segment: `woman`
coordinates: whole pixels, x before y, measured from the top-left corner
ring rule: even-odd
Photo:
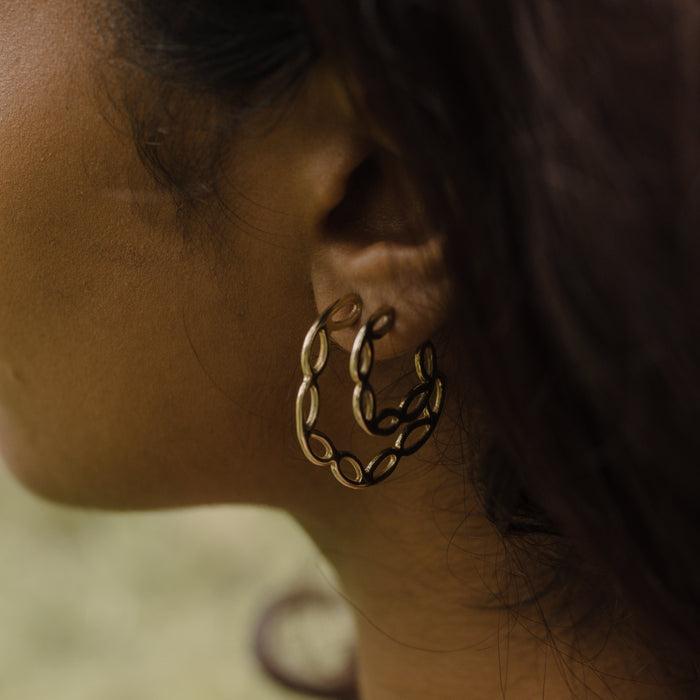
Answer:
[[[27,486],[55,500],[109,508],[153,508],[217,502],[256,502],[285,508],[296,517],[336,568],[357,617],[359,680],[362,698],[694,697],[698,639],[698,430],[699,386],[698,95],[700,15],[693,0],[479,2],[463,0],[343,3],[271,1],[29,0],[0,7],[0,199],[2,304],[0,308],[0,448],[7,464]],[[299,369],[300,344],[314,321],[305,364]],[[402,412],[384,412],[415,386]],[[322,327],[335,341],[324,361]]]

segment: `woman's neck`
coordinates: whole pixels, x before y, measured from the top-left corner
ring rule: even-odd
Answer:
[[[545,626],[546,612],[533,605],[517,616],[498,603],[498,593],[518,574],[504,570],[504,542],[479,509],[456,484],[437,492],[423,465],[416,465],[416,478],[405,477],[359,494],[351,492],[325,502],[328,510],[319,521],[299,518],[338,572],[345,595],[356,615],[359,679],[362,700],[443,700],[447,698],[536,700],[575,697],[612,697],[657,700],[664,695],[635,651],[623,649],[609,629],[588,630],[575,647],[565,640],[570,630],[559,631]],[[526,592],[528,583],[523,573],[522,588]]]

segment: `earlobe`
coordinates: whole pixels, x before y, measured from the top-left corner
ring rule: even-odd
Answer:
[[[320,312],[339,298],[350,292],[360,295],[363,305],[362,323],[378,309],[387,306],[394,309],[395,319],[392,329],[377,345],[377,358],[383,359],[400,355],[411,351],[431,338],[444,322],[450,298],[450,288],[445,269],[442,242],[436,234],[424,240],[407,243],[364,240],[356,244],[336,241],[318,247],[312,263],[312,279],[316,303]],[[356,329],[343,329],[334,335],[334,340],[350,352]]]

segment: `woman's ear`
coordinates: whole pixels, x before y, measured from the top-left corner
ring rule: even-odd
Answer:
[[[350,89],[332,66],[321,62],[313,68],[292,102],[272,128],[265,122],[236,144],[237,169],[233,176],[238,190],[246,193],[243,212],[251,201],[266,201],[262,228],[277,231],[299,242],[304,255],[304,264],[309,266],[318,314],[347,293],[357,293],[363,301],[363,321],[383,305],[395,308],[395,325],[376,346],[376,357],[388,357],[416,349],[442,325],[449,299],[442,236],[428,225],[417,196],[405,179],[403,162],[390,140],[376,129],[350,96]],[[334,333],[333,340],[350,350],[358,327]]]
[[[345,178],[342,198],[324,218],[317,231],[312,254],[312,282],[319,314],[339,298],[351,292],[359,295],[363,303],[362,321],[384,305],[395,309],[395,322],[388,334],[376,345],[376,357],[383,358],[397,356],[413,350],[431,337],[444,321],[451,291],[445,269],[443,237],[428,225],[417,199],[402,177],[400,157],[386,151],[380,143],[375,143],[373,152]],[[351,349],[357,327],[335,332],[333,339],[347,350]]]

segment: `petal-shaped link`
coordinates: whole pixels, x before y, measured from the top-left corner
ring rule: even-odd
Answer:
[[[422,383],[412,388],[408,394],[401,403],[399,407],[401,420],[401,423],[409,423],[415,421],[422,415],[425,410],[433,387],[429,384]]]
[[[335,461],[336,451],[329,438],[319,431],[313,431],[308,434],[307,445],[309,453],[307,456],[311,461],[320,466],[328,465]],[[324,450],[320,454],[313,449],[314,444],[318,445]]]
[[[427,341],[416,354],[416,371],[419,377],[423,381],[429,381],[435,378],[435,350],[433,344]]]
[[[383,337],[390,331],[393,326],[395,318],[395,310],[391,307],[386,306],[381,308],[368,319],[366,325],[369,330],[369,334],[372,340],[377,340]]]
[[[355,325],[360,318],[362,309],[362,304],[358,295],[354,294],[348,294],[333,305],[326,313],[326,326],[329,332],[333,332]]]
[[[356,421],[365,432],[371,435],[374,433],[372,428],[375,420],[376,402],[376,398],[373,389],[366,383],[358,382],[355,386],[353,393],[353,412]]]
[[[441,413],[442,407],[444,387],[442,379],[437,377],[429,398],[429,409],[431,414],[437,419]]]
[[[317,376],[322,372],[326,365],[328,357],[329,347],[327,331],[325,327],[318,327],[316,326],[311,328],[305,339],[304,344],[302,349],[301,362],[302,371],[305,377]],[[311,356],[312,352],[318,340],[318,350],[315,361],[312,361]]]
[[[396,441],[395,446],[404,455],[410,455],[414,453],[424,445],[435,427],[434,421],[429,417],[427,417],[407,425],[402,431]],[[411,438],[415,433],[419,433],[412,443]]]
[[[388,448],[381,452],[371,460],[367,467],[366,472],[371,479],[373,483],[378,483],[391,475],[400,459],[400,452],[394,448]]]
[[[388,436],[394,433],[402,422],[399,411],[391,408],[383,409],[373,422],[373,427],[372,434],[384,436]]]
[[[309,431],[314,429],[317,420],[320,404],[320,398],[317,384],[313,378],[307,378],[301,384],[297,400],[297,410],[302,412],[297,417],[297,422],[302,421],[305,429]],[[308,398],[308,413],[303,412]]]
[[[372,370],[373,366],[373,346],[371,338],[368,337],[368,328],[366,325],[361,328],[356,337],[353,346],[350,359],[349,369],[351,378],[355,383],[367,381]]]
[[[369,485],[366,479],[361,465],[358,459],[354,455],[345,453],[339,456],[338,460],[331,465],[331,470],[336,479],[341,483],[351,488],[361,488]],[[347,475],[347,467],[351,468],[351,475]]]

